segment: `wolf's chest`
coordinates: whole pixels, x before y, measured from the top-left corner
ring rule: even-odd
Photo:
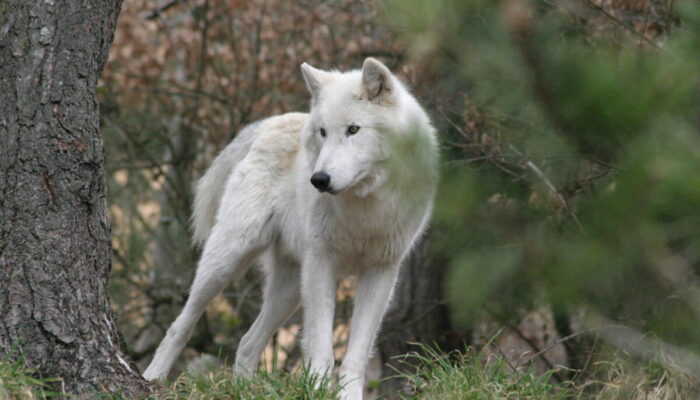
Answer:
[[[363,267],[380,266],[397,263],[407,250],[411,236],[409,230],[410,226],[391,213],[380,213],[366,212],[355,215],[350,218],[329,218],[322,240],[331,253],[335,255],[340,263],[347,266],[356,268]]]

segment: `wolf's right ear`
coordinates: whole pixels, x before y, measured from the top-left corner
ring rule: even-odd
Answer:
[[[378,60],[370,57],[364,60],[362,71],[362,84],[369,100],[378,103],[391,103],[393,98],[392,93],[394,90],[394,79],[389,69],[382,63]]]
[[[313,98],[317,98],[323,85],[330,80],[330,74],[329,73],[315,68],[304,62],[301,66],[302,73],[308,89],[311,94]]]

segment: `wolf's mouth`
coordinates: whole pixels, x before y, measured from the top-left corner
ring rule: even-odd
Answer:
[[[335,195],[341,192],[343,190],[335,190],[331,188],[325,188],[321,189],[316,189],[321,193],[329,193],[327,194]]]

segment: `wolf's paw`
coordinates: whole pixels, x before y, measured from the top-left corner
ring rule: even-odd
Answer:
[[[339,378],[341,387],[340,398],[344,400],[363,400],[363,380],[360,376],[348,374],[341,370]]]
[[[363,400],[363,388],[361,383],[356,383],[350,382],[341,388],[340,394],[340,398],[344,400]]]
[[[142,375],[144,379],[145,379],[150,382],[154,381],[163,380],[164,380],[167,373],[160,371],[152,365],[150,365]]]

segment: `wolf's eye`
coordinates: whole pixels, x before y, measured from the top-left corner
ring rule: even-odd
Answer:
[[[357,133],[360,129],[360,127],[355,125],[350,125],[347,130],[347,135],[353,135]]]
[[[326,136],[326,130],[324,128],[320,128],[320,136],[325,138]]]

